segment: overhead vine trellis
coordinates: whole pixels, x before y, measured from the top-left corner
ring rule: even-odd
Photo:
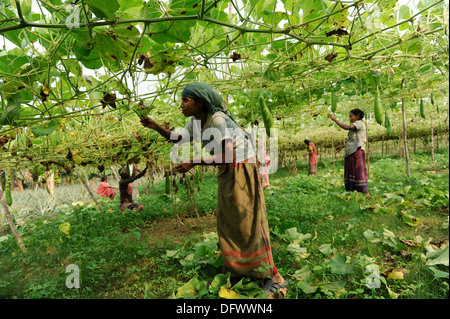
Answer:
[[[5,0],[0,3],[0,34],[3,48],[0,54],[0,89],[1,97],[0,126],[0,162],[2,167],[43,165],[47,169],[54,165],[69,171],[75,165],[107,166],[116,163],[168,160],[166,147],[157,136],[140,126],[136,112],[138,107],[149,107],[151,116],[173,127],[181,126],[184,122],[177,109],[180,88],[192,81],[207,81],[229,98],[228,108],[243,126],[260,118],[256,97],[264,93],[275,117],[283,120],[284,137],[298,130],[298,122],[311,120],[304,115],[315,116],[328,112],[330,95],[333,90],[346,105],[364,105],[371,113],[372,94],[378,87],[385,102],[434,94],[438,98],[446,99],[448,79],[448,2],[441,0],[400,1],[384,0],[362,1],[306,0],[257,1],[181,0],[160,1],[124,0]],[[406,84],[400,89],[403,78]]]

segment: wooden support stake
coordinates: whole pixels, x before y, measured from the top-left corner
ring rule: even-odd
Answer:
[[[430,116],[431,120],[431,160],[434,161],[434,141],[433,134],[434,136],[433,131],[433,120],[432,116]]]
[[[79,172],[75,169],[74,170],[80,180],[83,184],[84,186],[87,190],[91,197],[92,198],[99,209],[100,210],[102,211],[102,209],[94,194],[88,185],[86,181],[85,182]]]
[[[6,218],[8,222],[12,232],[21,250],[26,253],[27,252],[26,248],[14,223],[14,221],[11,215],[7,204],[6,203],[4,192],[1,183],[0,184],[0,199],[3,209]]]
[[[406,118],[405,111],[405,100],[403,96],[402,101],[402,109],[403,129],[403,138],[405,150],[405,158],[407,170],[407,176],[410,177],[409,157],[408,151],[407,140]],[[405,78],[403,78],[401,84],[401,89],[403,88],[403,84],[405,80]]]
[[[112,167],[114,166],[110,166],[111,169],[115,178],[119,183],[120,179],[117,174],[114,168]]]
[[[334,173],[335,171],[335,156],[334,143],[334,139],[332,135],[332,152],[333,168]]]

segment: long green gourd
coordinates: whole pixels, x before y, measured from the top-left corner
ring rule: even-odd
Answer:
[[[265,102],[265,99],[261,94],[258,99],[263,120],[265,126],[266,132],[269,137],[271,137],[271,133],[270,129],[275,127],[274,121],[272,115]]]
[[[375,93],[374,105],[374,109],[375,119],[378,124],[383,124],[383,111],[382,107],[380,103],[380,94],[378,88]]]

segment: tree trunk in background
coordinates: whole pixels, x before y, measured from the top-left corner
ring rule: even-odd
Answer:
[[[46,172],[51,174],[47,176],[46,183],[47,190],[52,198],[54,195],[55,186],[54,177],[54,173],[55,172],[51,171]]]

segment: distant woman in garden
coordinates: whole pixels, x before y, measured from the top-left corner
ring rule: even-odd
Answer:
[[[309,161],[309,175],[317,175],[317,167],[318,159],[316,146],[308,139],[305,139],[304,142],[307,146]]]
[[[144,205],[139,203],[134,203],[132,197],[132,183],[136,180],[144,176],[147,170],[148,166],[138,174],[134,174],[134,172],[129,172],[129,168],[125,166],[119,170],[119,174],[121,178],[119,182],[120,198],[120,208],[122,212],[126,209],[139,211],[144,208]],[[134,167],[133,165],[129,167]]]
[[[101,182],[97,190],[97,194],[98,194],[102,197],[107,197],[112,199],[116,196],[116,192],[113,190],[116,189],[118,190],[119,188],[111,186],[108,183],[108,177],[106,176],[102,176],[101,178]]]
[[[263,189],[265,189],[270,186],[269,175],[269,171],[270,157],[267,151],[263,148],[261,148],[259,156],[258,166],[260,175],[260,182],[263,187]]]
[[[366,134],[365,125],[362,120],[364,117],[364,112],[361,110],[356,108],[349,112],[349,117],[350,123],[349,125],[341,123],[331,114],[328,115],[337,125],[343,129],[348,130],[348,141],[343,145],[341,145],[336,148],[337,153],[345,147],[344,181],[346,191],[357,191],[363,193],[368,194],[367,179],[367,172],[365,160],[365,154]]]
[[[144,126],[155,130],[168,140],[176,143],[191,142],[194,131],[201,130],[203,143],[205,148],[214,151],[212,158],[203,157],[194,159],[190,158],[188,162],[183,162],[174,169],[181,173],[186,173],[196,165],[212,165],[218,167],[218,199],[216,212],[218,237],[224,263],[224,273],[230,272],[232,277],[236,279],[246,276],[259,279],[268,278],[265,283],[264,288],[272,297],[277,296],[281,297],[286,293],[285,280],[277,270],[273,263],[264,195],[258,174],[258,167],[255,158],[256,154],[246,134],[234,121],[223,108],[223,99],[210,85],[203,83],[191,83],[186,86],[181,94],[181,111],[185,117],[191,118],[180,134],[172,132],[148,117],[141,118],[141,122]]]

